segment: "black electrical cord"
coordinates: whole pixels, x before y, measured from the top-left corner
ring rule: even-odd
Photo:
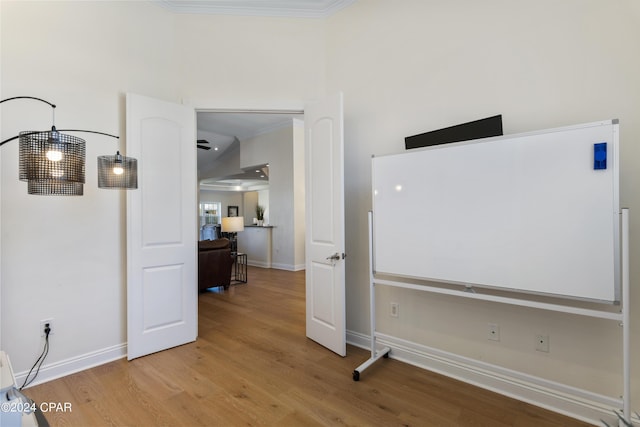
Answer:
[[[42,365],[45,359],[48,354],[49,348],[49,335],[51,331],[50,327],[48,326],[44,329],[45,335],[45,342],[44,346],[43,351],[30,370],[25,379],[23,384],[19,390],[21,390],[33,382],[37,376]],[[32,379],[28,381],[31,374],[37,365],[37,369]]]

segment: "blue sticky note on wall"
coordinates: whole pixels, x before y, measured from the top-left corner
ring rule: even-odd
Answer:
[[[607,145],[606,141],[601,143],[594,143],[594,170],[607,169]]]

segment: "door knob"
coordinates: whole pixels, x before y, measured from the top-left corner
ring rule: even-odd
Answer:
[[[340,254],[336,252],[336,253],[326,258],[328,260],[336,261],[340,260]]]

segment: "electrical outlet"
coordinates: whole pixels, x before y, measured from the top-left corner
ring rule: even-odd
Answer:
[[[488,326],[488,339],[494,341],[500,341],[500,328],[498,324],[489,323]]]
[[[53,325],[54,318],[49,318],[51,319],[44,319],[40,321],[40,335],[41,337],[45,337],[45,328],[48,326],[50,330],[49,335],[52,335],[54,330]]]
[[[536,338],[536,343],[535,347],[536,351],[544,352],[548,353],[550,351],[549,346],[549,336],[547,335],[541,334],[537,334],[535,340]]]
[[[399,304],[395,302],[391,302],[390,305],[390,316],[393,317],[399,317]]]

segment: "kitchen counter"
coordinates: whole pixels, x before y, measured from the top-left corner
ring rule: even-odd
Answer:
[[[244,231],[237,233],[238,252],[247,253],[247,264],[265,268],[271,268],[272,260],[272,232],[273,226],[245,225]]]

